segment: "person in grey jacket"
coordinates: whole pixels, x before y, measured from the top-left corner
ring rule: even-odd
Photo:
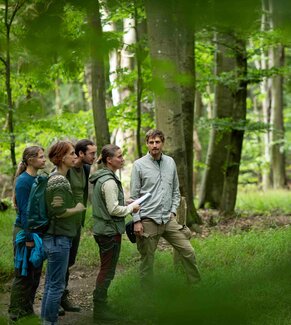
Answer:
[[[114,278],[116,267],[118,261],[121,245],[121,237],[125,230],[125,219],[126,215],[139,210],[139,205],[134,203],[125,207],[124,195],[122,185],[118,177],[115,172],[123,167],[124,161],[121,149],[118,146],[109,144],[104,146],[102,149],[101,155],[97,162],[99,163],[103,162],[104,168],[99,170],[90,176],[89,181],[94,184],[92,199],[92,209],[94,221],[93,231],[95,240],[98,245],[101,265],[96,281],[96,286],[93,295],[94,308],[93,309],[93,318],[96,323],[102,320],[113,320],[118,317],[108,308],[107,301],[107,292],[111,282]]]
[[[191,235],[190,230],[185,226],[178,224],[175,217],[180,200],[179,183],[175,161],[169,156],[165,155],[162,151],[165,139],[163,132],[158,129],[147,131],[146,138],[146,144],[149,152],[143,157],[135,161],[132,168],[131,181],[131,199],[135,200],[148,192],[152,195],[142,203],[141,208],[133,217],[134,225],[134,233],[136,234],[137,248],[141,256],[140,272],[141,284],[147,286],[152,283],[153,277],[154,256],[160,237],[164,237],[179,253],[189,282],[192,283],[199,281],[200,276],[196,262],[194,250],[189,240]]]

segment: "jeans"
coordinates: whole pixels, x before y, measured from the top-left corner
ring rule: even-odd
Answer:
[[[121,234],[117,234],[113,236],[98,235],[94,235],[94,238],[99,247],[100,263],[101,261],[100,269],[96,281],[96,287],[93,294],[93,299],[94,303],[106,303],[107,299],[107,292],[111,282],[115,276],[115,272],[117,264],[119,257],[121,246]]]
[[[69,256],[72,239],[68,237],[64,236],[60,236],[44,235],[43,242],[44,250],[47,256],[47,267],[44,291],[42,303],[41,314],[41,318],[45,321],[51,322],[53,324],[57,324],[59,307],[62,295],[65,288],[66,271],[68,266]]]

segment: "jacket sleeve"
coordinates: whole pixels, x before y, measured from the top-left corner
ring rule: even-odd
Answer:
[[[32,241],[33,239],[30,232],[29,233],[28,224],[27,207],[31,188],[28,184],[24,183],[16,183],[15,191],[17,206],[18,212],[21,219],[21,225],[25,232],[26,241]]]
[[[111,179],[107,181],[102,185],[102,192],[104,196],[106,205],[108,211],[111,216],[120,217],[124,217],[127,215],[132,212],[133,208],[130,206],[123,206],[119,205],[118,198],[118,188],[115,181]]]
[[[141,179],[140,172],[136,163],[134,163],[132,167],[131,179],[130,186],[130,198],[134,199],[135,200],[139,198],[140,197],[141,185]],[[139,212],[133,214],[133,221],[136,222],[140,220],[141,220],[140,211],[137,211]]]
[[[173,160],[174,165],[174,169],[173,184],[172,200],[172,204],[171,211],[172,212],[175,214],[176,214],[178,206],[179,206],[180,202],[180,196],[179,185],[179,181],[176,166],[175,162]]]

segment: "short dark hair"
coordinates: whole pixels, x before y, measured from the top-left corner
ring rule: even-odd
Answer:
[[[146,133],[146,142],[148,143],[149,138],[152,138],[159,137],[163,143],[165,141],[165,137],[163,132],[160,130],[156,129],[152,129],[150,130]]]
[[[76,143],[75,148],[75,152],[78,157],[80,151],[84,153],[85,154],[87,150],[89,145],[94,146],[95,146],[94,142],[88,139],[84,139],[80,140]]]
[[[103,147],[100,156],[98,158],[97,162],[99,165],[102,161],[105,166],[107,163],[107,158],[110,157],[114,157],[115,154],[117,150],[121,149],[120,148],[119,146],[112,144],[108,144],[104,146]]]

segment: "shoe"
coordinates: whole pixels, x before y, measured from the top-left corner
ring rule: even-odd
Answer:
[[[82,309],[78,306],[74,306],[70,301],[67,296],[65,298],[61,300],[61,307],[65,310],[63,311],[74,312],[80,312],[81,310]]]
[[[61,306],[59,306],[58,316],[59,315],[60,316],[64,316],[65,315],[65,311],[63,307]]]

